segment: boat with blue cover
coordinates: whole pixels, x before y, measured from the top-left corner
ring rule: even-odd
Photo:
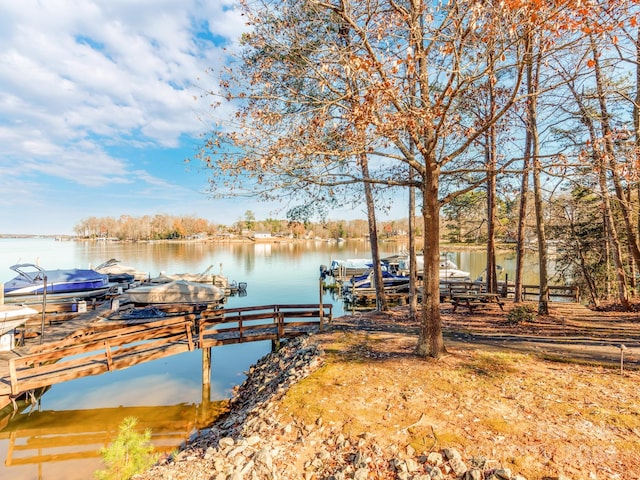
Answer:
[[[46,270],[35,264],[26,263],[13,265],[9,268],[18,275],[4,284],[4,296],[6,302],[12,302],[33,299],[37,297],[41,298],[45,291],[47,295],[55,296],[82,297],[92,295],[98,295],[107,291],[110,287],[108,276],[90,269],[64,269]]]
[[[363,274],[358,276],[354,276],[343,284],[343,291],[348,291],[354,289],[372,288],[374,284],[373,281],[374,274],[372,266],[370,265],[369,270]],[[396,274],[390,271],[386,265],[381,265],[383,282],[384,287],[395,287],[403,285],[408,285],[410,280],[409,276]]]

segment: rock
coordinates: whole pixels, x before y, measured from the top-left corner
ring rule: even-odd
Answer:
[[[439,466],[443,464],[444,460],[443,456],[441,453],[437,452],[430,452],[427,457],[427,461],[430,465]]]
[[[428,473],[432,480],[444,480],[444,475],[441,469],[437,466],[430,466],[428,465],[424,467],[427,473]]]
[[[273,459],[269,448],[265,447],[254,454],[253,459],[256,464],[263,465],[267,470],[271,471],[273,467]]]
[[[222,437],[219,441],[219,444],[220,448],[225,448],[230,447],[235,445],[235,440],[234,442],[233,438],[227,437],[223,438]]]
[[[365,480],[368,478],[369,470],[366,468],[360,468],[355,471],[354,478],[354,480]]]
[[[503,480],[511,480],[512,478],[512,473],[510,469],[506,468],[503,469],[501,468],[494,470],[494,474],[498,479]]]
[[[467,470],[467,467],[464,461],[458,456],[453,458],[449,460],[449,464],[451,468],[455,475],[459,477],[465,474]]]
[[[483,472],[479,468],[474,468],[467,470],[465,474],[464,475],[464,480],[482,480],[483,478]]]
[[[409,458],[405,460],[406,467],[408,472],[413,473],[418,471],[421,467],[421,466],[417,461],[412,458]]]
[[[455,458],[460,459],[461,457],[460,453],[455,449],[453,448],[446,448],[443,450],[443,454],[449,461]]]

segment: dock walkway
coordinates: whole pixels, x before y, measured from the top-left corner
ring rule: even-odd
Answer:
[[[77,378],[125,368],[141,363],[200,348],[205,349],[213,346],[271,339],[275,342],[321,328],[324,322],[332,320],[332,305],[307,304],[303,305],[272,305],[230,309],[209,309],[204,306],[164,306],[170,313],[162,318],[134,318],[118,316],[106,303],[89,312],[77,314],[74,319],[46,325],[44,343],[39,339],[26,339],[26,345],[0,354],[0,409],[10,405],[15,398],[37,389]]]

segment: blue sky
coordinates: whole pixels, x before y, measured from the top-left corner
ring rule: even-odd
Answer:
[[[215,121],[200,94],[201,88],[215,89],[215,72],[223,66],[222,44],[232,45],[245,26],[232,0],[45,0],[0,0],[0,233],[69,234],[80,220],[93,216],[194,215],[215,223],[232,224],[250,210],[259,218],[284,218],[286,213],[277,207],[245,199],[213,200],[207,196],[207,172],[197,163],[183,162],[196,152],[208,125],[201,120]]]

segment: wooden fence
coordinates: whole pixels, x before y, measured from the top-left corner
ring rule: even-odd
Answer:
[[[551,300],[568,301],[579,303],[579,286],[553,286],[553,285],[549,287],[549,295]],[[537,300],[540,294],[540,285],[523,285],[523,299],[525,300],[532,299]]]

